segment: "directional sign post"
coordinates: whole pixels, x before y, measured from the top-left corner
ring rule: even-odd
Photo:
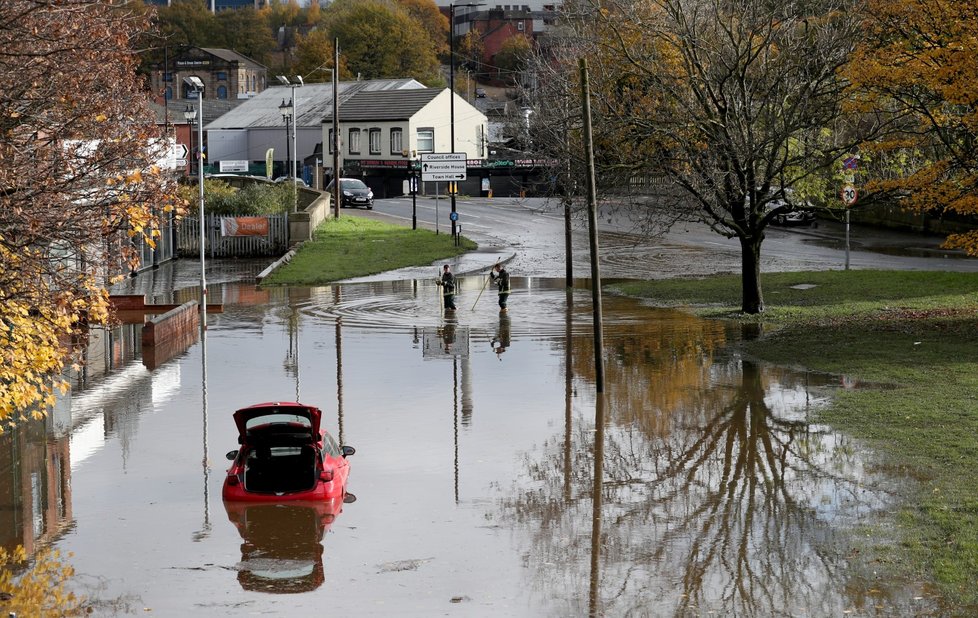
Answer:
[[[430,153],[421,155],[421,162],[422,182],[439,182],[443,181],[450,182],[463,180],[467,179],[466,153]]]

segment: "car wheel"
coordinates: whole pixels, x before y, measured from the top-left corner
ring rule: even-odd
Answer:
[[[366,209],[371,210],[372,210],[372,205],[368,205],[367,204]]]

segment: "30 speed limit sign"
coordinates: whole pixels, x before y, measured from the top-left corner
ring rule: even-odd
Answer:
[[[847,206],[851,206],[856,203],[858,197],[858,193],[856,189],[852,185],[848,185],[842,188],[841,197],[843,201]]]

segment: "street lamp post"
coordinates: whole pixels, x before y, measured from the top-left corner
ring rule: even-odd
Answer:
[[[206,279],[205,242],[206,237],[205,230],[204,175],[202,162],[198,162],[197,168],[198,172],[199,200],[199,231],[200,235],[199,244],[201,268],[200,279],[200,324],[202,340],[206,329],[207,291]],[[198,132],[198,147],[202,152],[203,148],[203,99],[204,85],[201,79],[195,76],[183,78],[185,83],[190,89],[190,94],[196,93],[197,97],[199,120],[197,124]]]
[[[188,161],[189,169],[189,173],[192,177],[194,173],[194,167],[193,160],[195,155],[194,152],[194,146],[193,135],[195,122],[198,111],[188,104],[184,111],[184,116],[190,128],[189,135],[190,144]]]
[[[481,6],[483,3],[471,3],[457,4],[453,3],[449,5],[450,21],[450,122],[451,152],[455,153],[455,106],[454,102],[455,96],[454,84],[455,64],[455,7],[470,7]],[[451,192],[451,231],[452,237],[456,243],[458,242],[457,235],[456,214],[456,203],[457,183],[456,190]]]
[[[279,107],[282,116],[285,123],[286,131],[286,148],[285,175],[288,176],[291,165],[290,136],[291,138],[290,127],[290,122],[292,118],[293,108],[293,102],[291,99],[288,103],[283,99]]]
[[[293,211],[297,211],[297,189],[296,185],[297,171],[296,167],[297,165],[298,154],[296,140],[296,125],[298,120],[296,107],[297,103],[296,91],[296,87],[300,87],[304,84],[302,76],[296,76],[294,82],[290,80],[285,75],[276,76],[280,83],[291,86],[291,98],[289,102],[290,109],[288,114],[291,119],[291,129],[292,153],[290,157],[290,164],[287,169],[290,176],[290,181],[293,186]],[[285,118],[287,112],[283,108],[285,104],[283,100],[283,105],[279,108]],[[289,118],[286,118],[286,127],[288,132],[289,122]]]

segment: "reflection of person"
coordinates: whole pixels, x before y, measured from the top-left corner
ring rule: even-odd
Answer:
[[[436,281],[438,285],[442,286],[443,290],[444,308],[447,310],[456,310],[455,300],[456,288],[456,280],[450,269],[449,265],[445,263],[440,280]]]
[[[446,321],[445,325],[441,330],[441,334],[444,346],[445,353],[450,354],[453,352],[453,348],[456,341],[456,326],[454,322],[450,321]]]
[[[510,276],[508,272],[502,264],[497,263],[490,273],[490,278],[496,283],[498,291],[499,297],[498,301],[501,312],[507,312],[507,307],[508,297],[510,293]]]
[[[497,356],[501,355],[511,345],[510,324],[510,319],[508,315],[501,313],[497,330],[496,336],[492,339],[491,344]]]

